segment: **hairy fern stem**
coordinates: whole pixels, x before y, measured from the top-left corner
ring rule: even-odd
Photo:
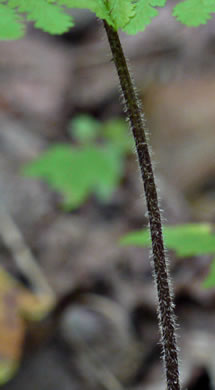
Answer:
[[[165,370],[167,385],[167,390],[180,390],[177,344],[176,339],[175,325],[174,308],[169,277],[162,232],[162,224],[156,185],[152,165],[149,149],[146,137],[145,123],[141,106],[130,75],[127,64],[119,38],[118,33],[104,21],[104,25],[120,82],[125,104],[126,114],[129,120],[135,141],[137,154],[143,182],[148,214],[152,245],[153,261],[155,282],[157,287],[158,303],[158,313]]]

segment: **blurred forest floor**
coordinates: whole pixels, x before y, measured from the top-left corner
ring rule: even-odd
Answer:
[[[30,27],[25,39],[14,42],[0,42],[0,209],[9,216],[24,239],[57,297],[57,309],[38,325],[34,325],[21,349],[22,363],[16,375],[1,388],[6,390],[105,389],[111,390],[127,388],[132,389],[156,390],[164,388],[156,312],[156,302],[148,250],[137,248],[123,248],[119,246],[119,238],[129,231],[145,227],[147,223],[145,206],[135,156],[128,159],[123,180],[110,202],[104,205],[92,197],[78,210],[66,213],[61,207],[61,198],[44,182],[23,177],[20,173],[22,166],[56,142],[71,142],[67,130],[69,121],[76,115],[82,113],[90,114],[102,121],[123,115],[118,92],[118,83],[102,25],[87,11],[75,11],[77,26],[69,33],[61,37],[51,37]],[[147,120],[160,190],[161,203],[165,219],[171,224],[215,220],[215,51],[215,25],[212,19],[207,26],[189,29],[172,20],[168,6],[145,32],[136,36],[120,36],[142,99]],[[200,285],[212,259],[207,256],[189,259],[178,259],[170,252],[169,260],[175,294],[183,387],[190,390],[215,389],[215,289],[206,290]],[[4,241],[4,225],[3,218],[0,227],[0,260],[3,267],[30,290],[29,280],[16,265],[9,244]],[[86,352],[80,340],[80,333],[89,331],[91,347]],[[104,364],[96,354],[97,340],[102,350]],[[74,307],[74,314],[71,326],[69,318]],[[89,328],[83,330],[83,323],[89,323]],[[7,305],[13,304],[9,299]]]

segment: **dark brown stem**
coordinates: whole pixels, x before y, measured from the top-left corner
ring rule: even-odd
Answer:
[[[126,113],[128,117],[135,141],[139,164],[143,181],[149,221],[152,244],[154,275],[157,288],[158,300],[158,311],[165,368],[168,390],[180,390],[179,375],[177,347],[175,329],[174,306],[170,286],[170,282],[166,260],[162,231],[162,224],[156,185],[148,146],[145,131],[145,123],[140,103],[135,90],[119,38],[118,33],[104,21],[105,28],[117,71],[125,103]]]

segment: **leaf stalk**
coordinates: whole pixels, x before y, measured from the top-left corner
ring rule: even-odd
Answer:
[[[167,385],[167,390],[180,390],[177,343],[176,339],[174,307],[167,262],[165,252],[162,230],[162,223],[157,190],[146,134],[146,124],[144,119],[140,101],[138,97],[131,77],[118,34],[105,20],[104,25],[118,75],[124,99],[126,114],[129,120],[135,142],[139,165],[143,182],[148,214],[149,224],[152,243],[153,264],[155,284],[157,288],[158,302],[158,314],[161,337],[161,342],[163,350],[163,356]]]

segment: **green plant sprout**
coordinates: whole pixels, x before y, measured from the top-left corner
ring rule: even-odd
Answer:
[[[52,34],[61,34],[69,30],[73,24],[73,20],[66,12],[66,8],[85,8],[95,13],[98,18],[102,20],[105,29],[124,100],[124,107],[134,139],[147,207],[151,239],[154,275],[158,299],[158,318],[160,330],[167,390],[180,390],[180,383],[178,361],[178,351],[176,337],[173,297],[166,258],[162,229],[162,221],[157,192],[157,188],[148,145],[146,124],[144,120],[142,107],[135,88],[119,38],[118,31],[122,29],[125,33],[134,34],[144,30],[159,13],[157,8],[165,5],[166,0],[0,0],[0,39],[13,39],[20,38],[24,33],[24,20],[32,21],[36,27]],[[207,22],[215,11],[215,0],[186,0],[173,7],[173,14],[177,20],[189,26],[196,26]]]
[[[85,114],[81,114],[76,116],[69,124],[68,131],[73,139],[78,141],[79,143],[86,144],[90,141],[102,140],[104,144],[109,144],[112,148],[116,148],[121,156],[125,156],[132,153],[134,146],[133,140],[130,136],[128,130],[128,126],[125,121],[121,118],[116,118],[110,119],[104,122],[99,121],[89,115]]]
[[[165,226],[163,231],[165,244],[168,249],[174,250],[177,256],[181,258],[185,258],[193,256],[206,255],[215,255],[215,237],[213,225],[206,223],[194,223],[192,224],[185,224],[173,226]],[[120,245],[127,246],[150,247],[150,239],[148,229],[144,229],[128,233],[120,239]],[[203,282],[203,286],[207,288],[215,286],[215,257],[211,265],[208,275]]]
[[[71,121],[69,128],[69,132],[78,145],[58,144],[51,147],[34,161],[27,164],[23,170],[24,174],[31,177],[41,178],[48,182],[54,190],[59,191],[63,196],[63,207],[67,210],[72,210],[81,206],[87,199],[90,195],[95,194],[100,201],[106,202],[110,200],[114,192],[118,187],[124,172],[124,166],[126,155],[132,152],[132,140],[128,132],[128,127],[125,121],[120,118],[109,120],[103,124],[92,117],[87,115],[79,115]],[[97,140],[103,141],[103,143],[96,143]]]

